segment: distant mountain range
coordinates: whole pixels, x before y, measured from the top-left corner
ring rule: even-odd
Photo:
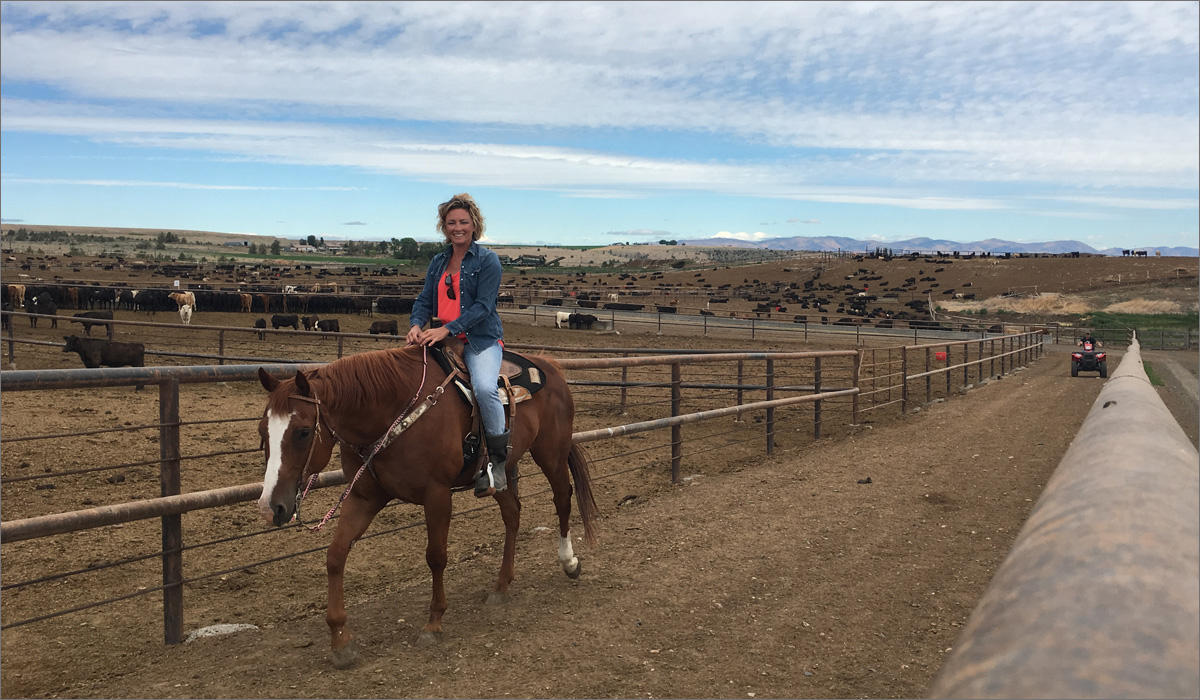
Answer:
[[[1075,252],[1105,255],[1120,256],[1123,250],[1119,248],[1095,249],[1084,243],[1072,240],[1041,242],[1018,242],[999,239],[988,239],[971,242],[960,242],[922,237],[886,242],[866,240],[835,236],[813,237],[795,236],[766,239],[752,242],[720,237],[676,241],[681,244],[710,247],[717,246],[779,250],[822,251],[873,251],[877,248],[887,248],[897,253],[951,251],[999,254],[1008,253],[1045,253],[1058,254]],[[1178,246],[1174,247],[1156,246],[1143,248],[1150,255],[1200,257],[1200,248]]]

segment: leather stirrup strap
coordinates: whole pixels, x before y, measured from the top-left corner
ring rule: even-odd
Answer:
[[[508,431],[515,423],[516,402],[511,383],[507,375],[501,374],[500,377],[505,387],[508,397],[507,405]]]

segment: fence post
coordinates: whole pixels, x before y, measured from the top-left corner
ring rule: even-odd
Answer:
[[[861,394],[860,378],[861,380],[861,366],[864,353],[864,349],[860,347],[853,359],[852,374],[852,386],[859,389]],[[851,419],[851,425],[858,425],[859,399],[859,394],[857,393],[852,396],[851,407],[852,414]]]
[[[678,484],[680,479],[680,467],[682,455],[682,425],[676,424],[671,427],[671,480],[672,484]],[[681,363],[676,362],[671,364],[671,416],[675,417],[681,414]]]
[[[931,394],[932,375],[926,373],[925,380],[925,387],[926,391],[925,402],[926,404],[930,403],[932,399]],[[927,347],[925,349],[925,366],[924,370],[928,373],[931,369],[931,348]]]
[[[164,643],[177,644],[182,641],[183,607],[182,527],[180,514],[161,516]],[[159,395],[160,495],[164,497],[178,495],[181,491],[180,464],[179,379],[168,379],[159,385]]]
[[[224,350],[225,330],[218,331],[218,354],[220,357],[218,361],[218,365],[224,365]]]
[[[952,382],[951,373],[949,369],[951,362],[951,355],[950,357],[951,347],[948,343],[945,347],[946,360],[945,361],[947,366],[944,372],[946,380],[946,398],[949,399],[951,394],[951,388]]]
[[[344,338],[339,334],[337,337],[337,356],[340,360],[343,356],[343,352]]]
[[[703,325],[703,334],[706,338],[707,334],[707,315],[703,315],[702,317]]]
[[[774,440],[774,434],[775,410],[772,406],[766,409],[766,453],[769,455],[773,454]],[[774,400],[774,360],[769,358],[766,361],[766,400]]]
[[[969,383],[969,343],[963,343],[964,352],[963,375],[964,375],[963,384],[964,390]]]
[[[105,324],[106,328],[106,333],[108,341],[112,341],[114,338],[115,327],[113,323],[110,322]]]
[[[996,358],[995,339],[991,339],[989,342],[990,368],[990,372],[989,376],[996,376],[995,365]]]
[[[532,325],[536,327],[537,325],[537,305],[532,303],[531,302],[531,306],[533,310],[533,314]]]
[[[755,339],[755,334],[756,322],[755,318],[751,318],[751,339]]]
[[[907,351],[907,346],[901,346],[901,380],[902,384],[901,391],[901,412],[903,416],[907,411],[908,398],[907,379],[908,370]]]
[[[661,335],[662,316],[662,312],[660,311],[656,313],[657,319],[657,332]]]
[[[736,404],[741,406],[744,402],[744,360],[738,360],[737,365],[737,389]],[[742,422],[741,413],[735,415],[735,422]]]
[[[10,369],[15,369],[15,332],[14,328],[15,324],[15,320],[12,315],[8,315],[8,347],[9,363]]]
[[[628,366],[623,366],[621,369],[620,415],[625,415],[627,407],[628,377]],[[631,355],[627,352],[622,354],[622,357],[628,357]]]
[[[820,439],[821,435],[822,404],[821,400],[817,400],[813,402],[814,404],[814,440]],[[821,390],[821,356],[814,358],[814,393],[820,394]]]

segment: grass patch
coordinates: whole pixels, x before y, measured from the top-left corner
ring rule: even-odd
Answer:
[[[1152,386],[1165,386],[1165,382],[1156,374],[1151,363],[1143,361],[1143,368]]]

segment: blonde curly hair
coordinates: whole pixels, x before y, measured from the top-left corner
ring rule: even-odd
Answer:
[[[438,214],[437,231],[443,234],[450,241],[444,229],[445,219],[451,210],[460,208],[466,210],[471,219],[474,229],[472,239],[477,242],[483,235],[485,228],[485,221],[478,206],[472,197],[467,192],[454,195],[450,200],[438,205]]]

